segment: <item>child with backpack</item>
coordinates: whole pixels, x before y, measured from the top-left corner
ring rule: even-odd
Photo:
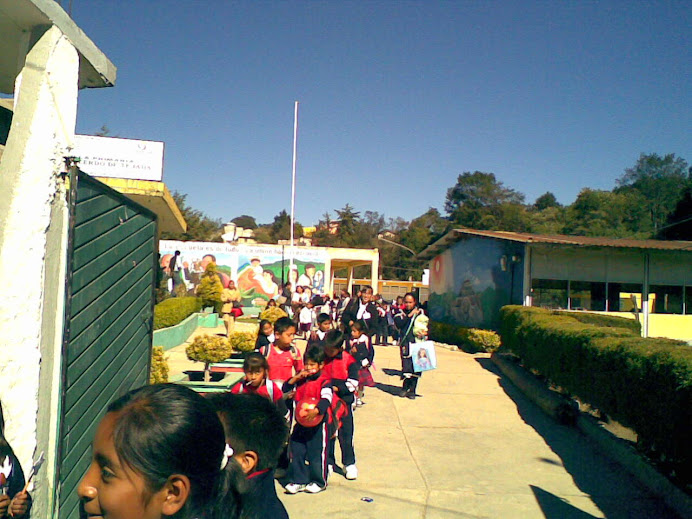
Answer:
[[[282,399],[283,393],[280,386],[275,382],[268,378],[269,368],[269,364],[266,357],[260,353],[256,352],[251,352],[245,359],[243,364],[244,378],[231,389],[231,393],[236,394],[250,393],[266,397],[275,404]]]
[[[303,370],[303,361],[300,354],[297,349],[293,344],[296,332],[296,325],[289,317],[282,317],[277,320],[274,325],[274,333],[275,337],[273,343],[262,348],[259,352],[266,357],[269,368],[268,378],[281,385],[295,374]]]
[[[359,366],[358,377],[359,382],[355,402],[356,407],[360,407],[364,404],[363,400],[364,396],[364,387],[374,387],[375,385],[370,369],[374,359],[374,349],[371,343],[371,338],[365,332],[365,324],[361,321],[355,321],[351,327],[351,337],[349,341],[349,352]]]

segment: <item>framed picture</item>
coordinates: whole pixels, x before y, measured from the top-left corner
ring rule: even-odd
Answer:
[[[415,342],[410,345],[410,350],[414,371],[419,372],[431,370],[437,368],[437,362],[434,344],[433,341],[424,341],[422,342]]]

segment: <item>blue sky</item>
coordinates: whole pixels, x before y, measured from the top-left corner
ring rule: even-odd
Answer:
[[[296,217],[303,225],[315,224],[322,214],[350,203],[359,211],[374,210],[391,217],[414,218],[432,206],[443,210],[446,191],[463,171],[491,171],[508,186],[525,193],[529,202],[550,189],[563,204],[571,203],[583,186],[610,190],[625,168],[633,165],[641,152],[674,153],[692,163],[692,90],[690,82],[692,5],[689,1],[402,2],[346,1],[281,2],[201,0],[195,1],[73,0],[73,18],[119,68],[115,88],[80,92],[78,133],[95,133],[104,123],[118,136],[166,142],[164,180],[171,190],[187,193],[190,205],[225,221],[241,214],[254,215],[260,223],[270,222],[281,209],[289,209],[294,101],[300,101]]]

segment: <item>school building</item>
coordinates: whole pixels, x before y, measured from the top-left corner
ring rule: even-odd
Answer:
[[[665,337],[692,341],[692,242],[680,241],[640,240],[522,233],[465,229],[454,229],[420,253],[420,257],[430,260],[430,288],[429,311],[431,319],[469,327],[498,328],[500,307],[510,304],[519,304],[572,311],[591,311],[641,320],[643,337]]]

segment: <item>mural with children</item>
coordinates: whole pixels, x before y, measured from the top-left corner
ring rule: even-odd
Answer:
[[[234,245],[223,243],[161,240],[159,244],[160,266],[170,276],[169,263],[175,251],[180,251],[179,274],[188,292],[193,294],[209,262],[216,263],[219,276],[225,289],[232,279],[240,292],[243,306],[263,306],[271,299],[276,299],[280,295],[282,282],[291,282],[293,292],[297,286],[309,287],[313,294],[323,294],[325,289],[325,263],[328,257],[326,251],[319,249],[295,248],[292,265],[288,247],[277,245]]]
[[[499,324],[499,313],[502,306],[509,304],[521,304],[523,271],[523,264],[512,262],[511,258],[522,254],[521,246],[477,238],[471,238],[457,243],[437,256],[432,261],[430,271],[430,294],[428,306],[429,317],[434,321],[443,322],[467,327],[495,329]]]

